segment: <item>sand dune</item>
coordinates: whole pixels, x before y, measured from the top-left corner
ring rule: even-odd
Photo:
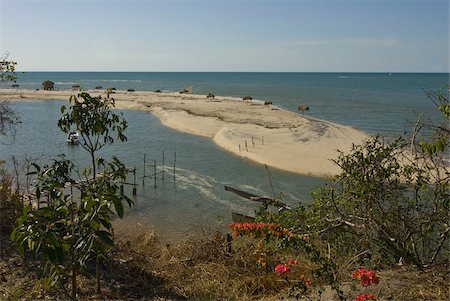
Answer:
[[[272,106],[266,106],[260,101],[245,102],[240,99],[228,97],[217,97],[213,100],[207,99],[205,95],[185,95],[174,93],[130,92],[118,91],[110,96],[116,100],[116,108],[144,110],[151,112],[160,119],[164,125],[184,132],[202,136],[213,139],[216,144],[236,155],[276,168],[302,174],[318,176],[333,175],[339,173],[339,167],[330,161],[338,156],[337,149],[347,153],[351,147],[352,143],[359,143],[370,137],[363,132],[349,127],[326,121],[310,118]],[[64,91],[0,90],[0,99],[28,100],[67,99],[76,92]],[[102,95],[101,91],[87,91],[92,95]]]

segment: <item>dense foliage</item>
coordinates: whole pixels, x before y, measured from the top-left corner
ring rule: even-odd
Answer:
[[[417,123],[411,139],[399,138],[392,141],[385,141],[379,136],[373,138],[360,145],[354,145],[348,154],[341,153],[335,162],[342,170],[340,174],[330,179],[328,184],[313,192],[313,203],[309,206],[301,206],[295,210],[278,215],[263,213],[261,220],[276,222],[295,231],[307,233],[324,247],[324,251],[330,253],[338,260],[357,258],[363,263],[384,264],[408,263],[421,267],[448,261],[450,251],[448,246],[449,230],[449,175],[448,166],[449,110],[448,93],[442,92],[428,94],[442,113],[442,123],[428,128],[430,134],[423,137],[418,134],[426,125]]]

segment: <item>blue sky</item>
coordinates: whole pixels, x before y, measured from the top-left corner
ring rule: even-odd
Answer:
[[[449,72],[449,0],[443,0],[0,0],[0,55],[8,51],[11,58],[17,61],[19,70],[28,71],[267,71],[314,72]]]

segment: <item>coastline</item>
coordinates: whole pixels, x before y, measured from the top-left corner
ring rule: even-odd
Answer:
[[[238,156],[278,169],[301,174],[320,177],[338,174],[340,168],[330,160],[337,158],[338,150],[348,152],[353,144],[358,144],[370,137],[366,133],[344,125],[299,115],[272,105],[268,106],[259,100],[243,101],[239,98],[217,96],[213,99],[208,99],[205,95],[170,93],[160,93],[139,91],[133,92],[117,91],[109,96],[115,99],[116,108],[140,110],[150,112],[160,119],[164,125],[180,131],[205,137],[213,140],[220,147]],[[80,92],[71,90],[53,91],[12,89],[0,89],[0,101],[61,100],[68,100],[70,96]],[[92,95],[106,97],[105,91],[95,90],[87,90]]]

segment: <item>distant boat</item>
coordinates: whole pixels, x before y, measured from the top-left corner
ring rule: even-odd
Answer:
[[[70,132],[67,138],[67,143],[70,144],[78,144],[79,142],[79,136],[78,132]]]

